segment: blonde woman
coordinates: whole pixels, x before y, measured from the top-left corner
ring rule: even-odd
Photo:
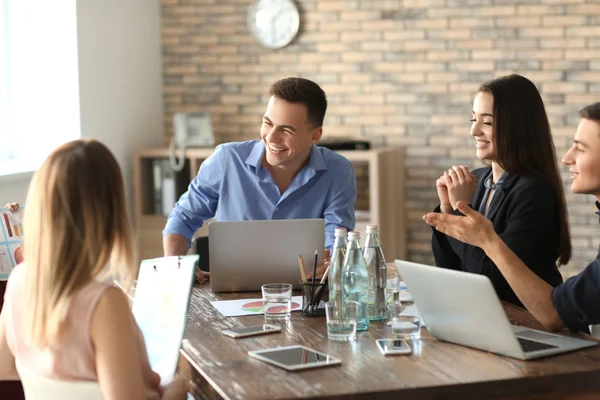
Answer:
[[[165,388],[159,387],[159,376],[150,369],[143,338],[130,310],[128,301],[121,290],[105,282],[109,276],[131,283],[137,270],[132,261],[132,237],[120,168],[111,152],[101,143],[91,140],[78,140],[63,145],[52,153],[34,175],[29,189],[24,224],[25,262],[15,268],[10,276],[5,297],[4,311],[0,315],[0,380],[19,379],[15,366],[15,360],[31,371],[51,379],[98,381],[104,399],[186,399],[187,382],[179,377]]]

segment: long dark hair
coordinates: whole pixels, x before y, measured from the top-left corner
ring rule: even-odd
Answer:
[[[535,176],[550,183],[555,192],[559,209],[559,264],[564,265],[570,260],[572,251],[564,191],[557,165],[556,156],[549,123],[543,101],[535,85],[525,77],[514,74],[487,81],[479,87],[479,92],[489,92],[493,97],[494,102],[493,113],[493,124],[495,140],[496,162],[506,171],[511,174],[526,176]]]

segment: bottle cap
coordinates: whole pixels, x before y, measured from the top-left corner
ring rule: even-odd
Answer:
[[[344,237],[344,239],[347,235],[347,229],[345,228],[336,228],[334,234],[335,237]]]
[[[351,240],[359,240],[360,238],[360,233],[356,231],[352,231],[348,232],[348,239]]]
[[[368,234],[373,233],[377,233],[379,232],[378,227],[379,226],[374,224],[372,225],[367,225],[366,228],[366,233]]]

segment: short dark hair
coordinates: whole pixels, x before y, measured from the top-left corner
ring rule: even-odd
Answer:
[[[596,102],[587,106],[580,110],[580,116],[583,118],[595,121],[600,123],[600,102]]]
[[[317,127],[322,127],[327,107],[327,101],[325,93],[318,84],[310,80],[297,77],[290,77],[279,80],[272,85],[269,91],[269,95],[273,96],[291,103],[299,103],[304,105],[307,109],[307,115],[309,122]]]
[[[479,91],[490,93],[493,97],[493,123],[495,139],[496,161],[504,170],[511,174],[526,176],[535,176],[549,183],[554,188],[559,214],[559,263],[563,265],[569,261],[572,251],[563,184],[557,166],[555,150],[550,127],[543,101],[535,85],[528,79],[522,76],[513,74],[488,81],[481,85]]]

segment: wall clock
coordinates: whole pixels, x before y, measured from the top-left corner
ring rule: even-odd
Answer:
[[[291,42],[298,33],[300,20],[299,12],[293,0],[256,0],[249,9],[247,20],[248,26],[250,31],[260,44],[267,48],[273,49],[282,48]]]

